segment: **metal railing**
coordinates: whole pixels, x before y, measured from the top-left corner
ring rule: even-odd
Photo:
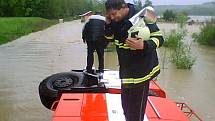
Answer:
[[[186,116],[190,119],[195,119],[199,121],[203,121],[203,119],[202,119],[189,107],[186,103],[176,102],[177,105]]]

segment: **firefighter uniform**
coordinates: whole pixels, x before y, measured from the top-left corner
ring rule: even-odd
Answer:
[[[104,17],[100,15],[92,15],[86,23],[83,29],[82,33],[82,37],[83,41],[86,41],[87,45],[87,66],[86,68],[87,72],[92,73],[93,73],[92,67],[94,62],[94,51],[96,50],[98,56],[99,64],[99,72],[103,72],[104,66],[104,50],[108,43],[105,39],[104,37],[104,33],[105,17]]]
[[[125,42],[128,37],[128,31],[132,25],[129,19],[137,13],[133,9],[129,9],[129,14],[122,21],[118,22],[113,22],[113,21],[109,24],[105,24],[105,38],[113,40],[116,46],[118,55],[120,77],[122,80],[122,105],[125,115],[127,121],[143,121],[147,99],[149,87],[149,81],[158,75],[160,71],[156,49],[162,45],[164,41],[162,34],[158,27],[155,23],[147,23],[146,25],[150,31],[150,40],[144,41],[144,50],[135,50],[129,47]]]

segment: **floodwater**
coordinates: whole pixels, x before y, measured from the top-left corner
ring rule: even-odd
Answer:
[[[41,80],[54,73],[68,71],[72,69],[83,69],[86,65],[86,46],[81,39],[81,30],[83,25],[78,21],[72,21],[74,22],[69,22],[58,24],[47,29],[46,30],[30,34],[10,43],[0,46],[0,121],[50,121],[52,116],[52,112],[44,108],[40,102],[38,91],[38,86]],[[186,102],[206,121],[215,121],[215,88],[213,87],[215,84],[214,80],[215,78],[215,48],[201,46],[188,40],[192,39],[189,36],[185,38],[192,44],[193,54],[197,59],[195,64],[191,70],[179,70],[175,68],[175,66],[170,63],[165,55],[166,50],[162,47],[159,51],[159,55],[161,62],[162,71],[159,77],[160,86],[165,89],[169,97],[175,100]],[[118,70],[117,54],[114,52],[107,52],[105,55],[105,67],[114,70]],[[159,24],[160,28],[166,32],[167,32],[176,27],[176,24]],[[189,32],[195,32],[199,31],[199,26],[188,26]]]

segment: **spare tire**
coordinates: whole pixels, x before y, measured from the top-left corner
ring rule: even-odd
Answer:
[[[80,72],[64,72],[60,73],[54,74],[48,77],[41,82],[39,86],[39,92],[40,98],[42,103],[46,108],[51,109],[53,102],[57,100],[58,96],[59,93],[57,92],[64,90],[68,90],[72,87],[78,87],[82,85],[84,80],[84,74]]]

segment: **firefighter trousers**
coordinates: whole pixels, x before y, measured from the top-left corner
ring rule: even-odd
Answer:
[[[87,72],[92,73],[92,68],[94,61],[94,52],[96,51],[98,56],[99,64],[99,72],[103,72],[104,66],[104,45],[101,44],[97,42],[90,42],[92,41],[88,42],[87,40],[87,68],[86,66]]]
[[[148,81],[138,84],[130,84],[128,85],[122,84],[122,93],[121,97],[123,110],[124,110],[124,114],[126,119],[126,121],[142,121],[144,120],[144,116],[147,102],[149,87],[149,85],[150,81]]]

